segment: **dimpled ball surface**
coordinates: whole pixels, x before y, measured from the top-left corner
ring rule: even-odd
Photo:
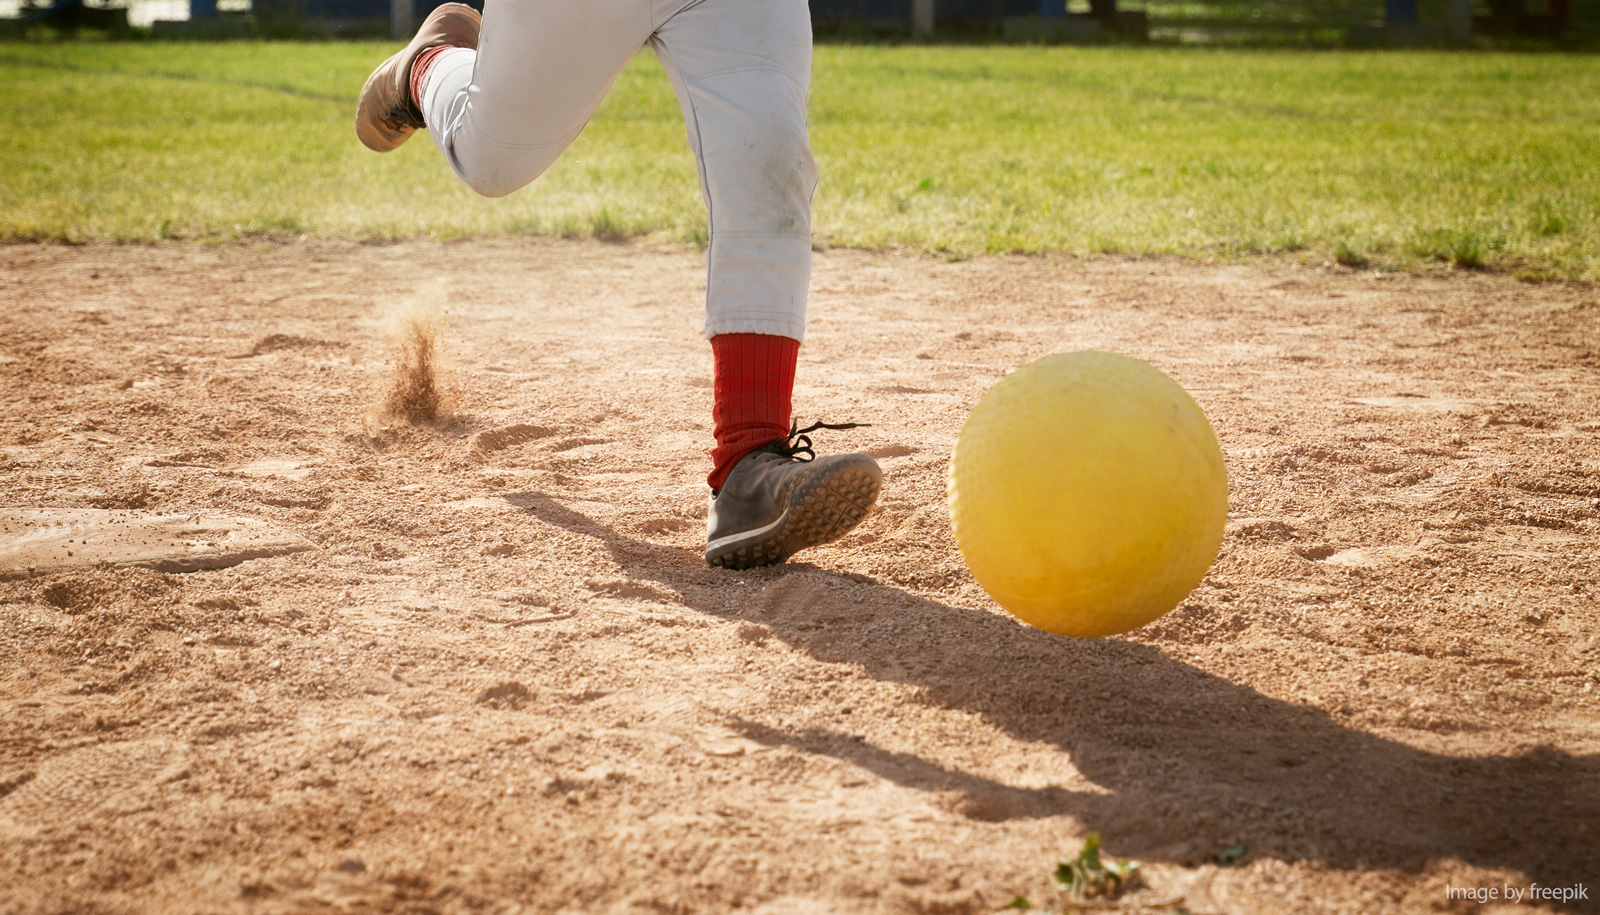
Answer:
[[[1081,637],[1105,636],[1132,630],[1169,612],[1202,580],[1220,545],[1227,517],[1227,477],[1220,446],[1202,410],[1175,381],[1141,360],[1106,352],[1077,352],[1044,357],[1009,375],[985,394],[960,432],[950,468],[949,497],[955,536],[962,556],[979,584],[1004,608],[1027,623],[1058,634]]]

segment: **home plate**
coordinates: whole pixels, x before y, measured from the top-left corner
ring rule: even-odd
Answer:
[[[255,519],[208,513],[161,513],[127,510],[46,508],[38,509],[0,509],[0,579],[28,577],[102,565],[147,568],[165,572],[186,572],[229,567],[250,560],[315,549],[314,543]]]

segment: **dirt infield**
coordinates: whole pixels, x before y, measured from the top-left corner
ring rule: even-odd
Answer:
[[[702,258],[690,250],[513,239],[461,244],[4,248],[0,255],[0,508],[107,510],[100,518],[245,517],[316,548],[193,572],[98,566],[0,581],[0,912],[984,913],[1021,896],[1059,906],[1049,871],[1097,830],[1111,855],[1142,861],[1142,883],[1118,901],[1127,909],[1202,913],[1531,911],[1505,892],[1582,886],[1589,899],[1547,908],[1594,912],[1600,892],[1600,291],[1468,273],[1405,277],[1323,268],[1007,257],[959,261],[846,251],[820,253],[795,405],[801,418],[873,425],[816,436],[819,450],[866,449],[885,466],[885,496],[863,529],[784,568],[737,574],[702,566],[710,353],[699,334]],[[1230,464],[1233,510],[1222,553],[1206,582],[1170,616],[1125,638],[1074,642],[1017,625],[978,590],[956,554],[943,501],[947,459],[960,424],[983,391],[1010,370],[1047,352],[1111,349],[1149,360],[1184,384],[1211,416]],[[392,369],[391,316],[442,305],[448,418],[414,427],[380,416]]]

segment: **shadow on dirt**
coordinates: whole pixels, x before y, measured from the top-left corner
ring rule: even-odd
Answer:
[[[1600,846],[1600,758],[1538,746],[1518,756],[1470,758],[1435,754],[1343,726],[1319,708],[1280,701],[1168,657],[1154,646],[1114,639],[1080,641],[1051,635],[993,614],[956,607],[805,565],[744,574],[686,567],[681,550],[667,550],[627,537],[538,493],[519,493],[508,501],[542,521],[601,541],[628,574],[670,587],[689,608],[762,626],[774,637],[825,662],[858,666],[876,679],[914,685],[927,705],[975,712],[1018,739],[1052,744],[1068,752],[1078,771],[1111,794],[1019,788],[876,747],[848,733],[814,729],[793,733],[734,719],[751,739],[847,760],[884,778],[919,789],[960,794],[954,810],[979,820],[1068,814],[1098,829],[1118,852],[1197,865],[1234,843],[1245,842],[1251,857],[1317,861],[1344,869],[1389,868],[1420,872],[1431,859],[1456,858],[1487,868],[1510,868],[1542,886],[1596,888],[1596,848]],[[744,599],[727,602],[730,588]]]

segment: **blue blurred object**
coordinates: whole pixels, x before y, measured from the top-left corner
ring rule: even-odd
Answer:
[[[189,0],[189,16],[191,20],[202,19],[214,19],[219,18],[217,0]]]
[[[1067,17],[1067,5],[1066,0],[1040,0],[1038,12],[1041,18],[1054,19]]]
[[[1390,25],[1416,25],[1418,21],[1418,5],[1417,0],[1386,0],[1386,11],[1385,22]]]

